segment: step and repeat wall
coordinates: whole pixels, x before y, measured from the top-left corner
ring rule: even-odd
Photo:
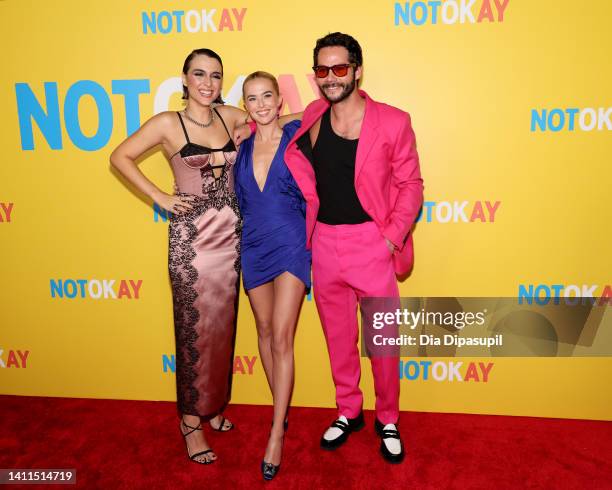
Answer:
[[[357,37],[364,49],[364,89],[374,98],[409,111],[415,129],[425,187],[425,202],[414,232],[416,262],[412,274],[399,286],[403,297],[519,297],[612,296],[610,168],[612,123],[609,24],[612,8],[608,2],[492,0],[286,2],[241,0],[229,4],[216,1],[54,2],[5,0],[0,3],[4,59],[0,90],[2,113],[0,184],[0,392],[4,394],[154,400],[175,400],[174,351],[171,294],[167,270],[168,215],[132,190],[108,165],[113,148],[156,112],[182,109],[180,76],[183,60],[193,48],[209,47],[221,54],[224,64],[223,96],[228,103],[241,107],[241,82],[250,71],[266,70],[279,77],[286,113],[300,111],[318,95],[311,76],[312,52],[316,39],[335,30]],[[612,360],[604,355],[569,357],[402,357],[399,367],[402,410],[601,419],[612,419]],[[305,298],[295,339],[296,377],[293,405],[334,407],[334,391],[324,339],[312,296]],[[255,325],[244,290],[240,299],[232,402],[265,405],[272,402],[258,353]],[[140,160],[143,172],[168,193],[174,188],[169,165],[160,151],[153,151]],[[591,343],[602,352],[612,343],[608,311],[599,320]],[[369,363],[364,357],[362,379],[366,408],[372,408],[374,399]]]

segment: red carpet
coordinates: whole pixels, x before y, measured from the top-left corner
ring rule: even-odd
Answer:
[[[334,417],[336,411],[328,409],[292,408],[281,470],[273,482],[263,482],[259,471],[272,413],[271,407],[235,405],[229,407],[226,414],[236,425],[236,430],[222,434],[207,431],[207,437],[220,459],[209,467],[188,462],[173,403],[0,396],[2,406],[0,426],[0,468],[77,468],[77,488],[213,489],[272,488],[323,489],[417,488],[492,489],[540,488],[612,489],[612,423],[604,422],[493,416],[438,414],[403,412],[401,429],[408,456],[402,465],[385,464],[378,453],[378,441],[373,432],[373,412],[366,412],[366,429],[352,435],[347,444],[335,452],[324,452],[317,447],[321,432]],[[5,488],[35,488],[41,485],[10,485]]]

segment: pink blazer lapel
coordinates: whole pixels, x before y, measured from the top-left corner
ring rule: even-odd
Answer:
[[[297,145],[298,139],[308,132],[329,106],[329,104],[326,100],[321,98],[311,103],[304,112],[301,125],[288,145],[285,154],[285,158],[286,164],[307,201],[313,199],[317,199],[316,190],[316,180],[312,166]]]
[[[296,132],[292,140],[290,141],[289,146],[294,145],[299,138],[311,128],[314,124],[322,115],[329,106],[329,104],[324,98],[319,98],[308,105],[304,111],[300,128]]]
[[[366,98],[366,105],[364,117],[362,124],[356,156],[355,171],[355,175],[354,180],[356,185],[362,169],[372,148],[378,137],[379,114],[375,103],[364,91],[360,90],[359,93]]]
[[[289,146],[288,146],[285,152],[285,162],[289,170],[301,191],[305,199],[309,201],[316,197],[316,180],[313,167],[295,143]]]

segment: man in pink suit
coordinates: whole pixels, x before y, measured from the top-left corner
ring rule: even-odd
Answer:
[[[312,249],[312,261],[314,295],[326,339],[334,383],[339,416],[324,433],[320,445],[326,449],[335,449],[344,443],[350,434],[364,426],[362,407],[363,396],[359,388],[360,366],[358,335],[357,304],[363,297],[399,297],[396,275],[406,275],[412,267],[413,255],[411,228],[422,204],[423,188],[415,139],[408,114],[394,107],[374,101],[357,87],[362,75],[362,54],[360,44],[348,34],[332,33],[318,40],[314,52],[314,76],[324,98],[312,102],[304,111],[301,127],[289,144],[285,156],[286,162],[306,200],[307,247]],[[371,358],[376,396],[376,430],[381,438],[381,453],[389,462],[402,462],[404,453],[397,425],[399,416],[399,394],[398,357]]]

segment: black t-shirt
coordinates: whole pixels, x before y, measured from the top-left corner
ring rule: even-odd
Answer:
[[[313,165],[317,183],[317,189],[320,205],[317,220],[329,225],[350,224],[357,224],[372,221],[371,217],[365,212],[356,194],[354,183],[356,153],[359,140],[347,140],[334,133],[330,118],[331,111],[329,108],[322,116],[318,137],[311,151],[311,155],[306,154]],[[308,137],[308,146],[310,146],[310,141]]]

